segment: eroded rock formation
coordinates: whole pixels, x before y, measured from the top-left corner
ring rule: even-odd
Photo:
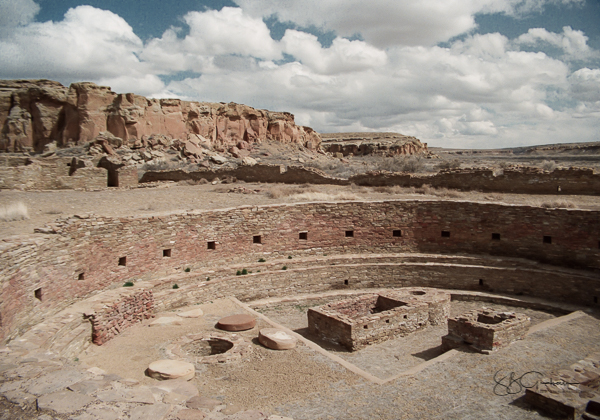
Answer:
[[[330,133],[326,134],[322,134],[323,142],[322,146],[325,151],[332,153],[340,153],[344,156],[352,155],[356,156],[367,155],[382,155],[386,156],[428,154],[427,144],[422,142],[416,138],[411,136],[407,136],[397,133]]]
[[[108,132],[130,146],[144,142],[151,136],[161,135],[184,141],[190,140],[224,148],[234,147],[241,142],[253,143],[269,140],[299,144],[310,149],[318,148],[321,141],[319,134],[310,128],[295,125],[293,114],[255,109],[245,105],[236,104],[193,102],[176,99],[150,99],[134,94],[117,94],[109,88],[86,82],[73,84],[68,88],[57,82],[46,80],[0,80],[0,151],[44,150],[44,146],[55,141],[59,147],[84,144],[93,140],[102,132]]]

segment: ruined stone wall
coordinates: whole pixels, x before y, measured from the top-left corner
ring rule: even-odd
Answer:
[[[25,166],[9,167],[0,167],[0,189],[37,190],[80,189],[93,189],[106,188],[107,184],[107,172],[104,168],[89,167],[79,168],[73,172],[70,170],[71,158],[59,158],[49,161],[34,161]]]
[[[359,185],[374,186],[386,186],[421,187],[426,184],[436,188],[443,188],[456,189],[468,191],[473,190],[487,192],[497,192],[531,194],[584,195],[600,195],[600,174],[595,174],[592,169],[557,169],[551,172],[546,171],[536,168],[521,168],[510,170],[506,169],[500,174],[494,174],[494,170],[484,170],[470,169],[443,171],[432,176],[413,175],[402,173],[373,173],[356,175],[350,178],[349,182]]]
[[[372,310],[380,306],[381,295],[367,295],[309,309],[307,314],[308,318],[308,332],[313,335],[325,340],[345,347],[351,351],[357,350],[369,345],[385,341],[393,337],[406,335],[428,325],[429,318],[428,307],[426,303],[414,301],[403,302],[393,301],[400,306],[387,308],[381,307],[379,311]],[[448,294],[447,303],[451,299]]]
[[[501,174],[495,175],[492,170],[467,170],[445,171],[430,176],[401,173],[372,173],[355,175],[347,179],[331,177],[319,170],[297,166],[269,165],[240,166],[238,169],[193,171],[176,170],[146,171],[139,182],[195,180],[206,179],[210,181],[227,176],[248,182],[276,182],[294,184],[310,183],[315,184],[382,186],[420,187],[427,185],[437,188],[445,188],[472,191],[559,195],[600,195],[600,174],[596,174],[590,169],[559,169],[549,172],[534,168],[530,169],[506,170]]]
[[[299,166],[290,166],[266,164],[258,164],[254,165],[244,165],[234,169],[203,170],[199,171],[173,170],[149,171],[145,172],[140,180],[141,183],[163,181],[175,181],[192,180],[196,181],[202,179],[210,181],[227,177],[234,177],[239,180],[246,182],[280,183],[297,184],[320,184],[349,185],[349,181],[345,179],[332,177],[327,175],[318,169]]]
[[[52,158],[43,160],[27,159],[24,166],[0,166],[0,189],[35,190],[81,189],[102,189],[108,187],[108,170],[102,167],[85,166],[82,162],[72,158]],[[137,167],[122,167],[118,171],[119,187],[136,187],[138,183]],[[86,163],[92,166],[92,161]]]
[[[102,305],[98,309],[85,314],[92,324],[92,342],[100,346],[117,335],[123,330],[146,319],[154,317],[154,303],[153,294],[151,290],[140,289],[133,292],[117,301],[112,302],[108,305]]]
[[[95,291],[129,280],[155,278],[178,271],[189,265],[196,267],[217,267],[225,264],[255,262],[263,256],[283,256],[292,252],[308,255],[320,253],[412,253],[492,255],[525,258],[558,266],[579,267],[589,271],[585,275],[514,269],[508,277],[505,271],[478,266],[410,264],[405,267],[393,265],[333,266],[296,272],[280,270],[267,274],[259,281],[253,276],[241,276],[224,281],[206,282],[188,293],[202,299],[232,294],[246,300],[275,294],[327,290],[349,286],[368,287],[428,286],[473,289],[484,278],[486,286],[498,291],[511,292],[588,304],[600,294],[596,273],[600,270],[600,218],[598,212],[581,210],[552,210],[530,207],[464,202],[388,201],[375,202],[315,203],[261,206],[145,217],[117,218],[86,216],[60,220],[44,229],[47,234],[0,244],[0,277],[2,281],[0,308],[2,337],[37,323],[44,317]],[[392,230],[402,230],[402,237],[392,236]],[[307,239],[300,239],[299,232],[307,232]],[[345,235],[348,230],[355,232],[353,238]],[[500,239],[492,239],[492,233],[500,234]]]

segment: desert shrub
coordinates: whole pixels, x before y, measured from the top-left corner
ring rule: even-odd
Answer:
[[[282,268],[282,270],[287,270],[287,266],[284,265]]]
[[[22,202],[15,202],[0,207],[0,220],[5,221],[15,221],[29,219],[28,210],[27,206]]]
[[[173,284],[172,289],[177,289],[180,287],[176,284]]]
[[[239,270],[237,270],[236,273],[237,276],[241,275],[243,273]]]
[[[554,200],[556,201],[548,202],[542,202],[539,207],[550,208],[577,208],[576,204],[572,202],[565,200]]]
[[[267,261],[263,258],[261,258],[257,261],[260,262],[265,262]]]
[[[292,259],[292,258],[291,254],[289,257],[288,255],[288,259]]]
[[[556,162],[547,160],[544,160],[540,165],[541,168],[546,171],[554,171],[557,167],[557,166]]]
[[[192,268],[188,267],[183,270],[187,273],[188,273],[192,270],[190,269]]]
[[[129,281],[125,283],[124,282],[123,287],[133,287],[134,285],[134,283],[130,281]]]
[[[245,269],[242,269],[241,273],[242,275],[246,275],[248,274],[248,270],[244,268]]]
[[[410,188],[402,187],[398,185],[393,185],[395,186],[383,186],[373,187],[373,190],[380,193],[389,194],[403,194],[414,193],[414,188]]]
[[[452,159],[454,160],[445,160],[436,165],[436,169],[441,170],[447,170],[456,169],[460,168],[461,162],[460,164],[460,160],[456,159]]]

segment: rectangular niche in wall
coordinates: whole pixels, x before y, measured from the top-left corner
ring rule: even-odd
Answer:
[[[261,244],[262,242],[262,240],[261,235],[254,235],[253,238],[253,243],[256,244]]]
[[[120,257],[118,261],[118,265],[121,266],[126,266],[127,262],[127,257]]]
[[[78,280],[85,280],[85,274],[86,273],[82,272],[78,274]]]
[[[39,300],[40,301],[42,301],[42,288],[39,288],[35,290],[34,293],[35,298]]]
[[[551,244],[552,242],[552,237],[550,236],[543,236],[543,243],[547,244]]]
[[[501,235],[498,233],[492,233],[492,240],[499,240],[501,239]]]
[[[216,242],[214,241],[208,241],[207,244],[207,249],[212,250],[216,250]]]
[[[441,231],[441,237],[448,238],[450,237],[450,231]]]
[[[307,240],[308,238],[308,232],[299,232],[299,240]]]
[[[163,252],[163,257],[171,257],[171,249],[164,249]]]
[[[345,237],[354,237],[354,231],[352,230],[346,230],[345,233]]]
[[[402,231],[400,230],[393,230],[392,232],[392,236],[395,237],[402,237]]]

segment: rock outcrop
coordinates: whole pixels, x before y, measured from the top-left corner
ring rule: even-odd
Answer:
[[[428,154],[427,144],[420,141],[417,138],[396,133],[330,133],[326,134],[322,134],[323,142],[322,146],[325,151],[332,153],[340,153],[344,156],[352,155],[356,156],[365,155],[382,155],[386,156]]]
[[[321,141],[320,135],[310,128],[295,125],[293,114],[255,109],[245,105],[236,104],[193,102],[176,99],[150,99],[134,94],[117,94],[110,89],[87,82],[73,84],[68,88],[57,82],[46,80],[0,80],[0,151],[42,151],[47,144],[54,142],[60,147],[84,144],[93,141],[104,131],[122,140],[123,144],[132,147],[143,147],[154,136],[165,136],[185,142],[192,140],[195,144],[206,143],[216,148],[225,150],[243,144],[250,144],[268,140],[299,144],[310,149],[317,149]]]

